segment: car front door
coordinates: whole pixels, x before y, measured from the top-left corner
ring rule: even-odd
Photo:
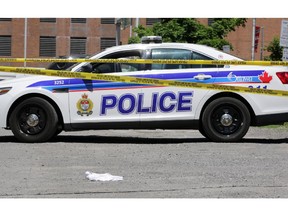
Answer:
[[[121,82],[114,82],[94,80],[71,79],[71,86],[69,92],[70,110],[72,127],[77,128],[99,128],[107,126],[107,128],[119,128],[132,127],[129,125],[134,124],[136,128],[139,123],[139,115],[138,105],[139,101],[143,100],[141,85]],[[92,73],[109,74],[124,76],[141,76],[143,72],[141,69],[142,65],[134,64],[104,63],[88,63],[79,70],[82,71],[87,71]],[[134,51],[123,51],[104,56],[101,58],[106,59],[141,58],[141,51],[136,50]]]

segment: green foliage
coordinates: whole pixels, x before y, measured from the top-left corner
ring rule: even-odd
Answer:
[[[273,39],[266,48],[267,51],[271,53],[268,57],[265,57],[265,60],[272,61],[281,61],[282,59],[283,49],[284,48],[280,47],[280,39],[276,37],[273,38]]]
[[[130,37],[128,41],[129,45],[130,44],[140,43],[141,42],[140,37]]]
[[[227,40],[219,38],[214,38],[212,39],[204,39],[198,42],[198,44],[206,45],[212,47],[219,49],[223,49],[221,48],[225,45],[230,45],[230,46],[232,50],[232,44],[230,44]]]
[[[142,36],[155,35],[162,36],[164,42],[182,42],[203,44],[220,49],[222,49],[223,45],[231,45],[225,38],[229,32],[237,30],[235,29],[240,26],[244,27],[247,20],[243,18],[215,18],[213,23],[209,26],[203,25],[197,20],[193,18],[164,18],[159,22],[154,24],[152,28],[147,28],[140,26],[133,31],[137,33],[137,36],[129,39],[129,43],[134,43],[134,41],[138,42]]]
[[[152,29],[150,28],[145,28],[145,27],[141,25],[137,28],[133,29],[134,32],[137,33],[138,37],[140,38],[144,36],[154,35],[152,34],[154,34]]]
[[[245,27],[245,24],[247,20],[243,18],[216,18],[212,24],[211,26],[213,34],[213,37],[218,38],[222,38],[227,36],[229,32],[237,30],[236,29],[236,27]]]

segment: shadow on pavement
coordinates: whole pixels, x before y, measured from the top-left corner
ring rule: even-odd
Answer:
[[[192,143],[205,143],[210,142],[209,140],[203,137],[204,138],[153,138],[135,137],[113,136],[97,136],[91,135],[87,136],[73,135],[70,136],[66,135],[59,135],[46,143],[56,143],[60,142],[71,143],[93,143],[98,144],[96,143],[102,144],[106,143],[111,144],[171,144]],[[288,144],[288,138],[272,139],[246,138],[248,139],[243,138],[238,144],[244,143],[267,144]],[[14,136],[4,136],[0,138],[0,143],[19,143]]]

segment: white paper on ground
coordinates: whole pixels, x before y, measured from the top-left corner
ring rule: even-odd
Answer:
[[[86,178],[90,180],[91,181],[119,181],[123,180],[123,177],[121,176],[114,176],[108,173],[101,174],[95,173],[88,171],[86,171],[85,174],[86,174]]]

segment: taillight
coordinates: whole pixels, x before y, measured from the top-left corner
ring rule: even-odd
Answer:
[[[288,84],[288,72],[277,72],[276,74],[283,84]]]

